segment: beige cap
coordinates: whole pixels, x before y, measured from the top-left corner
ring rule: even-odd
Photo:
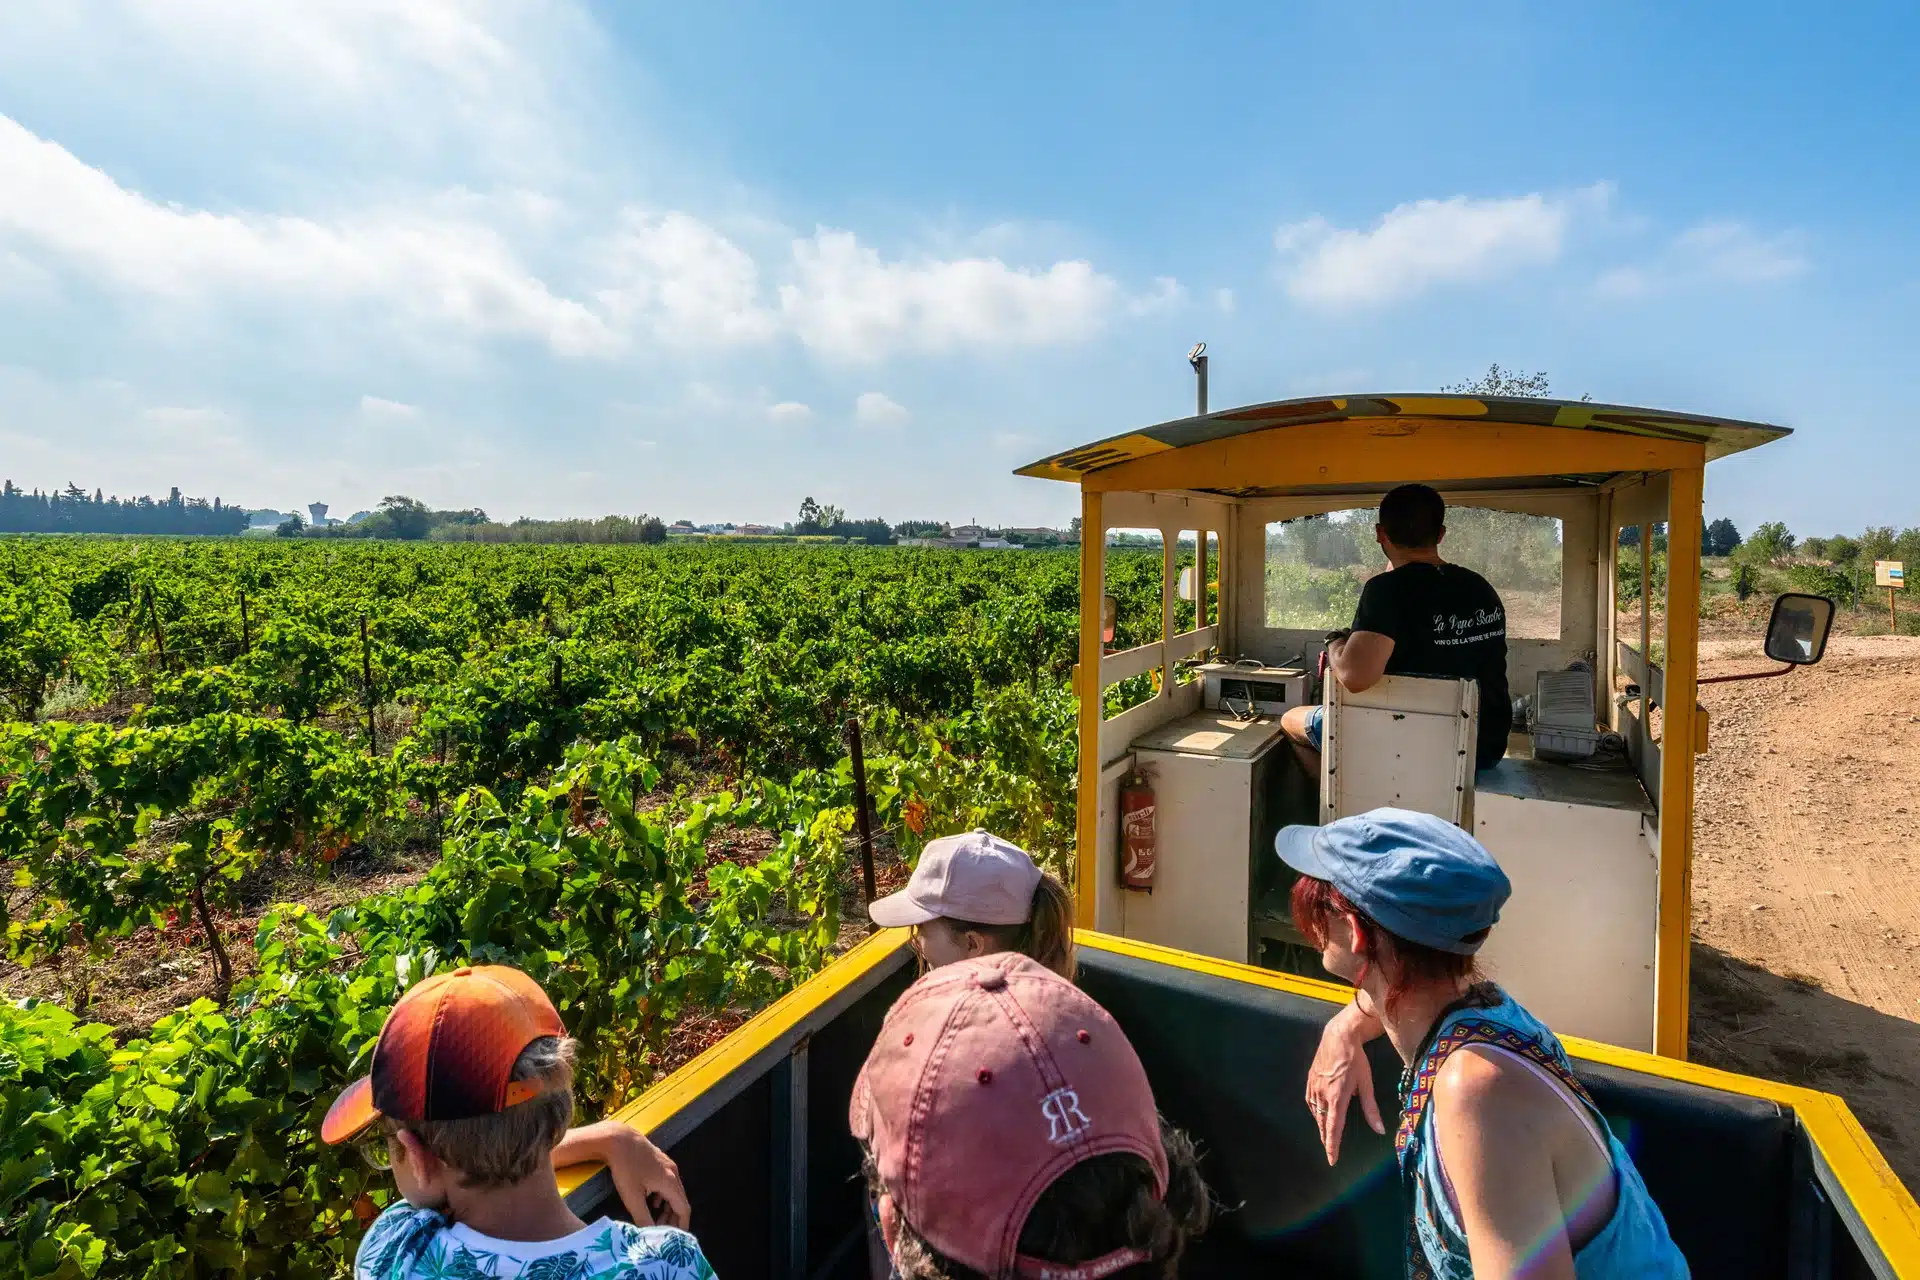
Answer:
[[[1025,923],[1030,917],[1033,896],[1042,874],[1025,850],[980,828],[965,834],[940,838],[927,844],[905,889],[874,901],[867,909],[872,922],[889,928],[925,924],[937,917],[993,926]]]

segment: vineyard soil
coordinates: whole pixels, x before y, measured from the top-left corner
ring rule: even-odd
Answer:
[[[1727,683],[1702,688],[1701,701],[1712,717],[1711,750],[1699,759],[1695,837],[1693,1055],[1703,1063],[1810,1085],[1845,1097],[1910,1189],[1920,1189],[1920,1009],[1920,638],[1843,635],[1832,640],[1825,662],[1777,680]],[[1763,669],[1750,638],[1703,644],[1703,675]]]

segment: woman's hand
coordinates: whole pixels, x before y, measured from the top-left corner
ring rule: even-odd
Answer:
[[[1316,1121],[1329,1164],[1337,1162],[1350,1104],[1357,1094],[1363,1115],[1376,1134],[1386,1133],[1373,1089],[1371,1069],[1365,1053],[1365,1044],[1384,1033],[1380,1020],[1362,1010],[1357,1003],[1350,1003],[1326,1025],[1308,1074],[1305,1099]]]
[[[686,1228],[690,1221],[690,1207],[675,1163],[639,1131],[617,1121],[608,1120],[568,1130],[553,1152],[554,1167],[598,1161],[607,1167],[618,1195],[631,1213],[648,1216],[654,1224]]]

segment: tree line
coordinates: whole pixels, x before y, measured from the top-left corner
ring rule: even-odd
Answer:
[[[244,508],[222,504],[221,499],[183,498],[178,487],[172,488],[167,499],[108,497],[97,487],[91,496],[72,482],[65,489],[46,493],[22,491],[9,480],[0,485],[0,533],[132,534],[137,535],[236,535],[247,527],[249,516]]]
[[[498,543],[652,544],[666,541],[666,525],[660,518],[645,514],[634,516],[609,515],[598,519],[537,520],[523,517],[507,525],[493,521],[483,509],[435,510],[406,495],[390,495],[366,518],[350,523],[312,527],[295,512],[275,530],[280,537]]]

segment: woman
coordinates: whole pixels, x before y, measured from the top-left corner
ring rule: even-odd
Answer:
[[[913,927],[915,948],[926,969],[1001,951],[1018,951],[1071,981],[1074,975],[1071,899],[1060,881],[1044,873],[1024,850],[979,828],[966,834],[935,839],[927,844],[905,889],[874,901],[868,908],[870,919],[885,927]]]
[[[1410,1209],[1408,1275],[1441,1280],[1684,1278],[1690,1273],[1629,1155],[1575,1076],[1558,1038],[1495,984],[1482,980],[1474,959],[1511,891],[1507,878],[1485,849],[1464,831],[1434,816],[1379,808],[1323,827],[1287,827],[1275,840],[1280,857],[1301,874],[1292,895],[1293,917],[1330,972],[1356,985],[1355,1004],[1331,1022],[1309,1078],[1308,1098],[1333,1161],[1348,1100],[1372,1093],[1358,1046],[1384,1032],[1404,1062],[1396,1150]]]

